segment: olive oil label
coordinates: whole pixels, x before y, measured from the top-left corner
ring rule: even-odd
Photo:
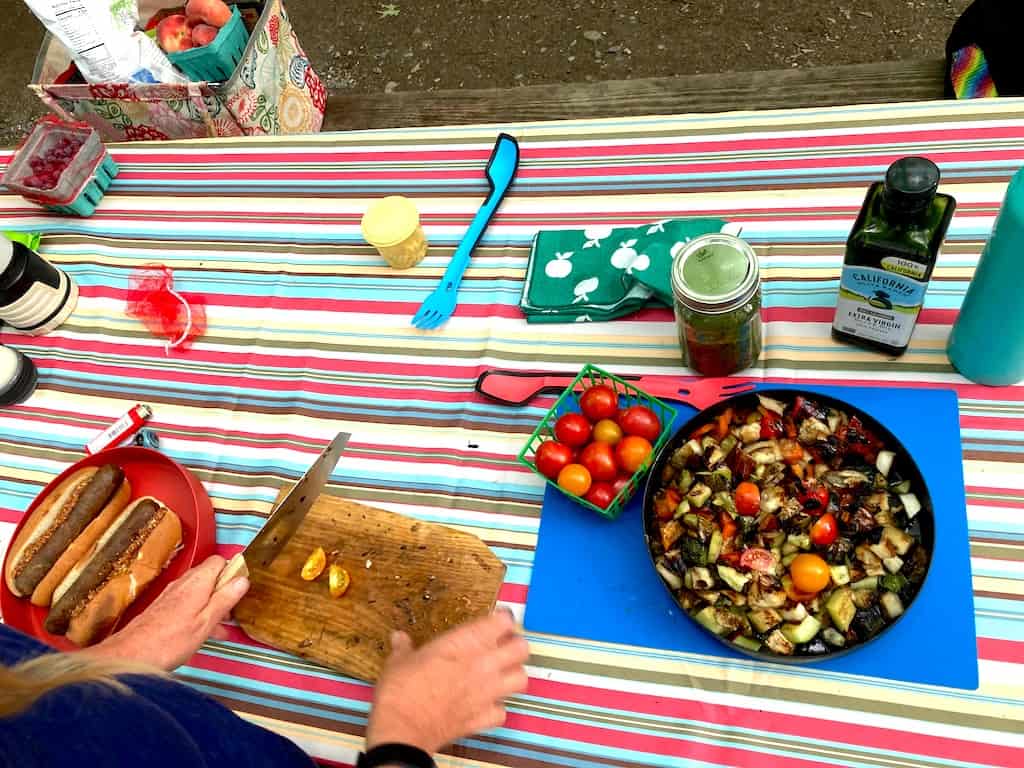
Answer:
[[[882,259],[880,263],[884,270],[920,280],[923,280],[927,270],[924,264],[911,260],[894,256],[887,256]]]
[[[845,266],[842,273],[837,309],[833,325],[836,330],[862,338],[896,347],[907,346],[923,303],[927,284],[891,271],[871,267]]]

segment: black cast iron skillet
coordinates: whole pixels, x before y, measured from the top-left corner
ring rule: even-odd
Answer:
[[[929,492],[922,473],[909,453],[888,429],[868,414],[837,398],[818,393],[788,388],[759,388],[756,393],[790,404],[799,396],[858,417],[866,427],[885,443],[885,448],[897,453],[890,474],[898,473],[900,478],[911,481],[911,489],[923,506],[918,516],[921,534],[920,541],[928,554],[928,570],[913,600],[906,604],[904,614],[911,609],[930,572],[935,540],[935,520]],[[759,404],[755,393],[746,393],[725,399],[697,413],[683,424],[663,447],[656,457],[647,478],[643,501],[644,534],[653,569],[656,558],[651,545],[652,537],[659,537],[653,510],[654,496],[662,485],[660,478],[665,467],[674,451],[685,443],[694,430],[716,417],[728,407],[755,407]],[[753,651],[741,647],[705,628],[683,610],[686,619],[702,631],[734,650],[755,658],[788,663],[806,663],[841,656],[867,646],[887,633],[903,619],[902,615],[869,640],[849,647],[818,655],[798,655],[786,656],[763,650]],[[675,595],[661,576],[654,572],[675,603]]]

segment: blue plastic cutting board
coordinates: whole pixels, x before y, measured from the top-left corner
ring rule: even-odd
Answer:
[[[813,663],[812,668],[971,690],[978,688],[977,652],[957,399],[953,390],[811,387],[800,388],[832,395],[864,411],[889,428],[916,460],[928,485],[936,518],[936,544],[932,565],[924,587],[897,626],[869,644],[846,655]],[[529,631],[660,649],[746,658],[703,632],[675,604],[652,567],[642,531],[640,490],[617,521],[607,522],[550,487],[546,491],[524,623]],[[676,424],[681,424],[696,412],[682,405]]]

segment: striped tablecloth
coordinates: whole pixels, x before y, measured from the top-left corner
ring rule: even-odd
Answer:
[[[0,195],[0,227],[45,231],[42,252],[77,278],[83,295],[69,324],[41,339],[4,332],[0,340],[30,353],[41,370],[40,388],[27,404],[0,411],[0,546],[42,484],[79,455],[84,441],[135,402],[151,403],[165,450],[200,476],[215,503],[219,549],[227,556],[252,538],[281,484],[295,479],[337,429],[352,432],[336,494],[475,532],[509,565],[500,600],[520,612],[527,598],[543,488],[513,457],[551,399],[513,410],[474,397],[473,379],[487,367],[575,369],[590,361],[618,373],[682,373],[670,311],[650,310],[615,323],[527,326],[518,309],[528,243],[538,228],[636,224],[673,216],[718,215],[737,221],[762,258],[766,339],[755,378],[955,388],[959,391],[980,661],[980,689],[971,693],[762,663],[599,644],[566,637],[532,636],[531,689],[510,702],[507,727],[458,744],[440,762],[447,766],[893,766],[1024,766],[1024,389],[970,386],[949,368],[943,345],[1012,172],[1024,163],[1024,100],[1003,100],[500,126],[520,138],[523,159],[516,185],[471,263],[456,316],[439,332],[417,332],[408,321],[443,269],[486,189],[481,172],[499,126],[368,132],[283,139],[130,145],[113,148],[123,171],[95,216],[85,220],[46,216],[16,196]],[[829,332],[844,241],[867,186],[894,158],[923,152],[937,161],[959,206],[910,351],[896,361],[832,343]],[[328,761],[351,764],[364,726],[370,689],[296,658],[255,645],[236,631],[231,642],[210,642],[179,674],[185,680]],[[180,288],[207,296],[209,331],[189,353],[170,355],[122,310],[130,269],[154,261],[173,266]],[[405,274],[388,270],[359,238],[359,217],[371,198],[393,191],[416,197],[433,248],[423,265]],[[942,644],[942,626],[920,641]]]

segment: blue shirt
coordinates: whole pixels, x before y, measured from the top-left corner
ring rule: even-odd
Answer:
[[[0,765],[21,768],[90,768],[94,766],[164,768],[250,768],[312,768],[314,762],[290,740],[245,721],[213,699],[181,683],[171,680],[142,676],[125,676],[122,680],[132,689],[133,695],[120,694],[92,684],[73,685],[51,691],[20,715],[0,720]],[[53,650],[33,639],[0,624],[0,664],[10,666]]]

